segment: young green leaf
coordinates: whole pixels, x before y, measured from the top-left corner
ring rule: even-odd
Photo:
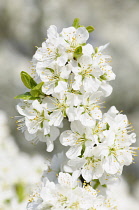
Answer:
[[[21,74],[21,79],[23,83],[26,87],[30,89],[34,88],[37,84],[31,76],[26,72],[22,71]]]
[[[95,48],[95,53],[98,53],[98,47]]]
[[[95,29],[93,26],[87,26],[86,28],[89,33],[93,32]]]
[[[41,91],[42,86],[44,83],[45,82],[41,82],[38,84],[33,88],[31,89],[34,90],[40,90]]]
[[[30,93],[29,92],[25,92],[27,93],[21,94],[20,95],[13,97],[16,99],[21,99],[28,100],[32,97]]]
[[[109,130],[110,127],[108,123],[106,125],[106,130]]]
[[[79,21],[80,22],[79,18],[75,18],[73,22],[72,26],[76,28],[80,27]]]
[[[83,55],[82,51],[82,47],[80,46],[75,49],[73,57],[77,59],[78,58]]]
[[[101,78],[99,79],[103,80],[107,80],[107,74],[105,73],[99,77]]]
[[[40,93],[40,91],[38,90],[31,90],[30,92],[31,96],[37,98],[35,97],[39,97]]]
[[[97,188],[100,184],[100,183],[99,179],[96,179],[92,180],[96,182],[95,183],[93,187],[94,189],[98,189]]]

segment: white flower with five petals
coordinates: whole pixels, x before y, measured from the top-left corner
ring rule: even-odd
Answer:
[[[54,140],[58,137],[59,133],[59,132],[58,128],[52,127],[49,126],[50,117],[47,110],[47,105],[44,101],[40,104],[38,100],[34,100],[33,103],[26,102],[20,103],[17,105],[17,109],[20,114],[24,116],[24,118],[20,118],[22,119],[18,120],[19,124],[20,122],[19,127],[21,127],[22,131],[25,132],[25,136],[27,140],[36,143],[39,141],[46,142],[47,146],[47,151],[52,151],[54,146],[53,143]]]
[[[44,83],[42,87],[42,92],[43,92],[48,95],[55,93],[60,93],[62,91],[66,91],[68,87],[68,81],[69,75],[71,72],[71,68],[70,64],[67,65],[62,67],[57,64],[58,63],[53,63],[46,67],[44,63],[39,62],[36,69],[38,74],[39,75],[41,79]]]
[[[74,65],[72,70],[75,75],[74,77],[74,81],[72,85],[72,86],[74,90],[80,90],[83,85],[84,90],[88,92],[92,92],[93,93],[97,91],[101,83],[97,78],[96,75],[101,75],[101,69],[100,72],[96,71],[93,66],[92,59],[90,56],[87,56],[83,55],[78,59],[78,63],[74,62],[73,65]]]
[[[56,62],[61,66],[65,65],[65,62],[66,64],[68,58],[66,52],[65,52],[66,50],[63,44],[64,42],[63,38],[59,36],[58,32],[57,34],[57,30],[56,26],[52,25],[48,30],[47,32],[48,38],[45,42],[42,43],[42,47],[38,48],[34,56],[32,57],[35,59],[39,62],[43,62],[45,64],[46,68],[50,63],[55,62]]]
[[[60,141],[62,145],[66,146],[70,146],[70,147],[66,153],[66,154],[69,159],[73,159],[81,155],[82,150],[84,150],[89,143],[90,142],[94,142],[94,140],[92,134],[92,129],[88,127],[83,126],[80,121],[74,121],[72,122],[71,123],[71,130],[67,130],[62,133],[60,137]]]

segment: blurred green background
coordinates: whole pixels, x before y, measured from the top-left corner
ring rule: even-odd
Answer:
[[[72,23],[74,18],[79,17],[82,25],[92,25],[95,27],[95,31],[91,34],[89,42],[93,44],[94,47],[108,43],[110,43],[107,53],[111,55],[113,59],[112,65],[114,73],[117,75],[116,80],[110,83],[114,87],[112,95],[104,99],[106,102],[106,111],[112,105],[116,106],[118,110],[123,110],[125,114],[127,114],[129,120],[133,125],[138,136],[139,136],[139,54],[139,1],[137,0],[86,0],[4,0],[0,0],[0,84],[0,109],[6,111],[9,118],[9,125],[11,129],[11,132],[22,151],[29,153],[45,153],[44,144],[40,143],[35,147],[25,140],[23,134],[19,131],[16,130],[16,123],[11,117],[18,114],[15,107],[18,102],[19,101],[12,98],[25,90],[20,79],[20,71],[29,71],[30,61],[36,50],[35,46],[41,46],[41,43],[45,40],[48,27],[53,24],[57,26],[59,31],[60,32],[63,27],[69,27]],[[126,177],[131,184],[131,191],[133,190],[133,186],[139,179],[139,159],[135,158],[136,164],[134,164],[130,167],[125,168],[124,172]],[[137,138],[137,144],[139,147],[139,141]]]

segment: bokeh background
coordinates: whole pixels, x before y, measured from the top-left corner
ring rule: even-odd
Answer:
[[[57,26],[59,31],[60,32],[63,27],[67,27],[71,25],[75,17],[79,17],[82,25],[92,25],[95,27],[95,31],[91,34],[89,42],[96,46],[102,45],[109,42],[110,46],[107,50],[108,54],[112,55],[113,60],[112,64],[113,70],[117,76],[115,81],[112,81],[113,91],[112,95],[105,99],[106,103],[106,111],[112,105],[116,106],[118,110],[123,110],[123,113],[127,114],[129,121],[132,122],[134,128],[137,135],[137,144],[139,147],[139,63],[139,0],[77,0],[0,0],[0,109],[6,112],[8,117],[8,124],[16,142],[21,150],[31,155],[37,153],[47,155],[45,151],[44,144],[40,143],[35,147],[25,140],[23,135],[19,130],[17,132],[15,120],[10,117],[18,115],[15,107],[19,100],[12,99],[17,95],[21,93],[25,90],[20,79],[20,71],[29,71],[30,61],[36,50],[36,46],[41,46],[41,44],[45,39],[48,26],[53,24]],[[129,182],[130,191],[136,198],[139,197],[139,188],[135,190],[135,186],[139,186],[139,159],[137,156],[135,160],[136,163],[129,167],[125,167],[124,173],[125,179]]]

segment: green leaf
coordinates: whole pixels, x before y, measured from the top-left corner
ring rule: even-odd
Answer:
[[[106,130],[109,130],[110,127],[108,123],[106,125]]]
[[[99,79],[103,80],[107,80],[106,76],[108,75],[105,73],[99,77],[101,78]]]
[[[18,95],[19,96],[13,97],[16,99],[21,99],[28,100],[32,97],[30,93],[31,92],[26,92],[26,93]]]
[[[31,92],[26,92],[26,93],[18,95],[19,96],[13,97],[16,99],[31,100],[35,100],[40,98],[38,97],[34,97],[29,93]]]
[[[84,43],[80,45],[84,46],[87,45],[85,44],[87,43]]]
[[[79,25],[80,19],[79,18],[75,18],[72,25],[73,27],[78,28],[80,27],[80,23]]]
[[[86,28],[89,33],[93,32],[95,29],[93,26],[87,26]]]
[[[44,95],[44,93],[42,93],[41,89],[43,84],[45,83],[43,82],[41,82],[35,86],[30,92],[27,92],[23,94],[19,95],[13,98],[17,99],[30,100],[32,100],[39,99],[39,95]]]
[[[34,88],[37,84],[31,76],[26,72],[22,71],[21,74],[21,79],[23,83],[26,87],[30,89]]]
[[[34,90],[40,90],[41,91],[42,86],[44,83],[45,82],[41,82],[38,84],[33,88],[31,89]]]
[[[80,46],[75,49],[73,57],[77,59],[78,58],[82,56],[83,55],[82,50],[82,46]]]
[[[37,98],[35,97],[39,97],[40,93],[40,91],[38,90],[31,90],[30,92],[31,96]]]
[[[40,95],[44,95],[42,96],[46,95],[42,92],[42,87],[44,83],[45,82],[41,82],[35,86],[31,91],[32,92],[30,92],[32,96],[32,93],[34,97],[37,97]],[[34,91],[38,91],[38,93],[37,92]],[[38,94],[38,96],[37,95]],[[36,96],[35,96],[35,95],[36,95]]]
[[[80,63],[78,63],[78,67],[81,67]]]
[[[98,53],[98,47],[95,48],[95,53]]]
[[[97,179],[92,180],[96,182],[95,183],[93,187],[95,189],[95,191],[100,184],[100,181]]]

